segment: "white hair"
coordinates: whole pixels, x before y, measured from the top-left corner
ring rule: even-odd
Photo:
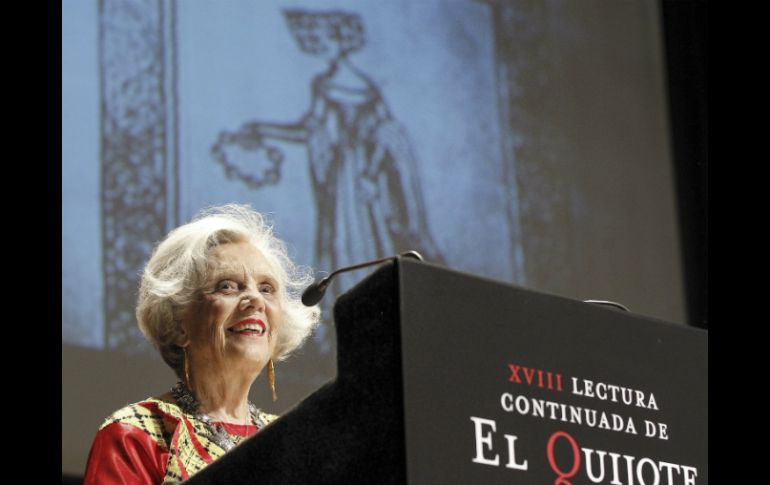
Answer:
[[[265,257],[279,283],[277,292],[283,314],[273,358],[281,361],[302,344],[320,320],[319,306],[307,307],[300,302],[301,291],[313,280],[311,269],[294,265],[288,255],[285,243],[273,235],[272,227],[262,215],[247,205],[230,204],[203,209],[192,221],[173,230],[156,246],[142,274],[136,311],[138,325],[145,336],[160,352],[164,360],[179,376],[183,377],[184,357],[183,349],[176,344],[181,331],[180,316],[186,307],[195,300],[207,277],[207,253],[214,247],[224,243],[245,242],[252,244]]]

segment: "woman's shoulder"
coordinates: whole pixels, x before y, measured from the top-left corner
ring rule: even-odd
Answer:
[[[172,428],[186,417],[190,418],[173,400],[169,395],[151,397],[125,406],[117,410],[105,419],[100,429],[114,423],[126,424],[134,426],[150,432],[163,429],[167,432]],[[266,426],[280,417],[280,416],[257,409],[257,423],[259,428]]]
[[[122,407],[114,412],[105,419],[100,429],[114,423],[129,424],[144,429],[149,429],[161,427],[165,427],[170,418],[174,421],[178,420],[183,414],[177,405],[166,400],[162,397],[151,397]]]

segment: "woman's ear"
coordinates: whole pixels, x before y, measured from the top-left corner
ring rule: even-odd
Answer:
[[[174,343],[178,346],[183,348],[188,346],[190,342],[189,341],[189,334],[187,331],[183,322],[177,322],[178,333]]]

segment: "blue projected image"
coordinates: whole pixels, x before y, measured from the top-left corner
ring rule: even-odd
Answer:
[[[97,54],[98,20],[96,5],[92,2],[79,2],[70,9],[62,9],[62,341],[100,349],[104,345],[99,202],[100,197],[99,166],[99,87]]]
[[[518,283],[525,282],[515,194],[504,182],[513,161],[502,152],[490,11],[483,3],[397,2],[334,2],[334,8],[309,1],[307,9],[285,2],[186,2],[162,3],[164,12],[148,9],[142,19],[109,2],[102,12],[102,57],[79,59],[92,69],[63,70],[65,96],[72,104],[65,114],[77,117],[78,103],[104,105],[101,118],[77,129],[92,140],[63,152],[64,172],[90,171],[89,186],[80,196],[64,200],[63,287],[63,342],[130,350],[145,346],[132,317],[136,280],[156,240],[207,205],[231,202],[248,203],[273,217],[278,235],[287,241],[296,260],[321,272],[410,249],[418,250],[431,262]],[[68,78],[85,76],[102,90],[67,90]],[[82,295],[75,279],[102,281],[102,292]],[[340,278],[333,290],[335,297],[363,276],[354,273]],[[85,214],[98,224],[74,236],[74,224]],[[77,57],[76,41],[64,39],[63,56]],[[324,352],[330,349],[323,327],[315,339]],[[76,150],[96,151],[97,139],[102,147],[98,162]],[[64,187],[83,184],[65,176]],[[89,275],[78,275],[87,259]],[[157,36],[141,36],[150,26]]]

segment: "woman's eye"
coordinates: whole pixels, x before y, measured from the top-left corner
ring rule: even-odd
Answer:
[[[238,285],[236,282],[229,280],[225,280],[220,282],[219,282],[216,287],[217,291],[222,291],[226,292],[235,291],[238,289]]]
[[[261,284],[259,288],[260,292],[264,293],[265,294],[274,294],[275,292],[275,288],[270,284]]]

